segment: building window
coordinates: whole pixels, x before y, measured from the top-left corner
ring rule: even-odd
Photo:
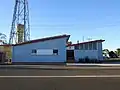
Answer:
[[[93,50],[97,50],[97,43],[94,42],[93,45]]]
[[[88,43],[86,43],[85,46],[85,50],[88,50]]]
[[[58,55],[58,50],[56,49],[33,49],[32,52],[32,54],[37,55]]]
[[[34,48],[32,51],[32,54],[36,54],[37,52],[36,48],[35,50]]]
[[[92,47],[92,43],[89,43],[89,50],[90,50],[94,49]]]
[[[78,45],[74,47],[76,48],[75,49],[79,50],[77,49],[79,49],[79,45]]]
[[[37,55],[53,55],[53,50],[51,49],[38,49],[37,51]]]
[[[54,55],[58,55],[58,50],[56,49],[54,49],[53,52]]]
[[[80,44],[80,50],[83,50],[83,44]]]
[[[87,50],[85,48],[85,44],[83,44],[83,50]]]

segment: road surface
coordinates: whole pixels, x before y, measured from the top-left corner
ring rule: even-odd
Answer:
[[[38,68],[11,68],[5,67],[0,69],[0,86],[1,90],[120,90],[120,67],[79,67],[78,69],[73,67],[74,66],[67,68],[63,69],[64,67],[64,65],[62,69],[59,68],[58,70],[56,69],[49,69],[47,68],[43,69],[36,67]]]
[[[0,86],[1,90],[120,90],[120,78],[0,78]]]

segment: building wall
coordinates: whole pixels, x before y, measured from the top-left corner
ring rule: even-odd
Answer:
[[[66,43],[67,37],[65,38],[56,39],[52,40],[49,40],[41,42],[34,43],[21,45],[17,46],[13,46],[13,53],[12,62],[66,62]],[[33,49],[56,49],[54,48],[58,49],[58,55],[32,55],[31,53]]]
[[[68,45],[67,50],[74,50],[74,46],[69,46]]]
[[[81,59],[82,57],[82,59],[86,57],[89,57],[91,59],[98,59],[98,50],[74,50],[75,60],[78,61],[80,57]]]
[[[2,52],[6,53],[6,59],[11,59],[12,57],[12,46],[4,45],[2,46],[0,46],[0,52]]]
[[[89,49],[90,49],[88,45],[88,49],[87,50],[84,48],[83,50],[75,49],[74,52],[75,60],[78,61],[80,57],[81,59],[82,57],[82,59],[86,57],[89,57],[91,59],[103,60],[102,47],[102,42],[96,42],[96,47],[97,45],[96,49],[90,50]],[[85,45],[85,44],[84,43],[84,45]]]
[[[4,52],[4,46],[0,46],[0,52]]]
[[[98,42],[98,58],[99,60],[103,60],[103,56],[102,47],[102,42]]]
[[[11,59],[12,57],[12,46],[4,46],[4,50],[6,53],[6,59]]]

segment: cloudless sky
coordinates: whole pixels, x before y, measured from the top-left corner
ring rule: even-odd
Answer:
[[[92,40],[101,39],[107,40],[103,43],[103,48],[107,48],[111,50],[115,50],[116,48],[120,47],[120,0],[28,0],[29,2],[30,15],[31,35],[31,39],[35,39],[44,37],[49,36],[59,35],[64,34],[70,34],[71,36],[70,40],[74,42],[72,43],[76,43],[79,39],[81,43],[83,40],[83,35],[86,42],[88,38],[92,38]],[[9,36],[12,19],[13,10],[15,2],[15,0],[1,0],[0,7],[0,32],[1,32],[7,35],[8,40],[9,38]]]

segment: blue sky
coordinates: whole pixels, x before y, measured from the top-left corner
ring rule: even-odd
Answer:
[[[29,0],[30,17],[31,31],[31,39],[35,39],[44,37],[48,36],[52,36],[62,34],[70,34],[71,36],[70,40],[74,42],[75,44],[79,39],[82,43],[83,35],[85,40],[86,42],[87,40],[87,38],[92,38],[92,40],[99,39],[103,39],[107,40],[103,43],[103,48],[107,48],[111,50],[113,50],[119,47],[120,47],[120,38],[119,40],[120,34],[120,0]],[[7,35],[9,39],[10,28],[12,20],[12,18],[14,3],[15,0],[2,0],[0,4],[0,28],[0,32],[1,32]]]

